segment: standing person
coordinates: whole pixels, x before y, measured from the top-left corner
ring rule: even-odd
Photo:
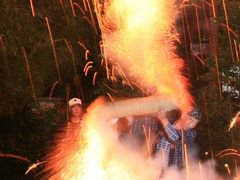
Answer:
[[[69,121],[67,122],[74,123],[81,123],[82,121],[83,111],[82,107],[82,103],[81,99],[77,98],[73,98],[69,100],[68,103],[69,110],[70,114]]]
[[[191,111],[187,114],[182,116],[182,118],[173,126],[169,126],[171,130],[171,133],[167,133],[166,132],[167,136],[163,137],[157,146],[157,151],[164,151],[167,155],[168,153],[168,166],[172,166],[180,169],[184,167],[185,163],[185,155],[184,151],[186,146],[186,151],[193,150],[191,149],[195,146],[196,132],[194,128],[201,119],[202,118],[202,114],[197,107],[194,107],[192,111]],[[161,114],[161,117],[158,117],[164,119]]]
[[[176,130],[179,136],[181,141],[179,141],[175,144],[175,148],[171,151],[172,153],[172,162],[169,162],[169,164],[181,169],[182,168],[185,166],[186,160],[185,158],[188,153],[190,155],[195,150],[196,146],[195,140],[196,140],[197,133],[195,129],[196,125],[199,123],[202,118],[202,114],[199,109],[200,108],[194,107],[190,112],[182,117],[182,121],[178,121],[180,122],[176,124]]]
[[[73,163],[75,159],[74,154],[80,150],[82,146],[83,142],[83,112],[82,103],[81,99],[77,98],[73,98],[68,101],[69,118],[68,119],[67,125],[55,134],[55,137],[51,147],[48,152],[45,159],[46,163],[45,171],[47,172],[45,177],[42,179],[62,179],[62,177],[68,168],[68,166],[72,164]]]
[[[181,115],[181,111],[179,110],[178,116],[174,117],[176,118],[171,118],[171,113],[162,112],[158,112],[157,115],[157,116],[160,121],[162,125],[162,128],[160,140],[157,142],[156,149],[156,154],[158,157],[159,155],[162,160],[162,164],[161,175],[169,164],[170,159],[169,155],[172,144],[179,141],[180,139],[180,138],[174,126],[174,122],[175,124],[179,119]]]
[[[66,138],[69,139],[67,138],[71,137],[73,141],[75,136],[77,137],[80,132],[81,134],[81,130],[83,125],[83,113],[82,103],[81,99],[77,98],[73,98],[68,101],[68,104],[69,115],[66,132]]]
[[[127,130],[123,133],[123,140],[125,139],[131,147],[136,148],[139,152],[139,150],[146,156],[150,157],[155,156],[157,148],[157,144],[163,136],[164,132],[164,128],[170,138],[174,141],[178,137],[173,126],[169,124],[173,124],[176,120],[178,120],[181,115],[181,111],[178,109],[174,109],[164,113],[160,113],[163,114],[164,118],[157,115],[156,114],[140,115],[129,116],[125,118],[128,121],[124,121],[125,126]],[[120,122],[123,123],[123,120],[119,120]]]

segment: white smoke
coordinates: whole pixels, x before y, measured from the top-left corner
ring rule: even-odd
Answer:
[[[187,168],[181,170],[177,169],[164,167],[162,156],[160,154],[156,157],[152,158],[142,152],[137,146],[133,148],[133,143],[132,145],[128,138],[124,141],[120,141],[117,133],[111,125],[110,120],[105,116],[106,112],[99,112],[99,102],[95,102],[89,109],[87,116],[92,116],[86,118],[88,126],[88,128],[95,129],[96,135],[101,142],[97,145],[100,146],[98,153],[98,159],[94,159],[90,156],[91,160],[86,160],[84,163],[95,161],[105,162],[103,166],[98,163],[100,166],[96,167],[95,171],[101,172],[97,179],[111,179],[118,180],[127,179],[131,180],[138,179],[142,180],[151,179],[155,180],[160,178],[164,180],[178,179],[179,180],[205,180],[207,179],[212,180],[217,179],[217,175],[215,171],[211,161],[202,164],[189,153],[188,158]],[[86,152],[93,147],[88,146]],[[89,145],[96,146],[96,144],[90,144]],[[87,174],[85,177],[89,177]],[[86,133],[88,130],[86,128]],[[90,132],[92,133],[92,129]]]

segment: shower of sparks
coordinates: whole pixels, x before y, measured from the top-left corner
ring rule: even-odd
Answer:
[[[46,160],[46,170],[48,173],[45,179],[49,178],[53,180],[58,179],[84,179],[82,180],[97,179],[102,180],[109,179],[120,180],[124,179],[128,180],[135,179],[156,179],[159,173],[159,169],[154,167],[153,162],[145,159],[134,152],[122,147],[117,139],[117,135],[110,126],[108,119],[105,115],[106,113],[98,109],[99,105],[103,103],[100,99],[88,108],[88,114],[84,118],[83,124],[80,129],[79,126],[73,127],[68,127],[65,132],[62,132],[57,139],[57,148],[54,148]],[[144,166],[139,166],[140,163]]]
[[[160,94],[164,97],[169,96],[184,110],[188,108],[192,102],[190,94],[187,91],[187,82],[181,74],[183,63],[173,52],[174,48],[173,43],[176,39],[176,35],[173,26],[173,18],[175,11],[173,4],[166,0],[152,1],[145,0],[137,1],[117,1],[117,0],[105,7],[106,15],[108,22],[116,22],[116,29],[111,32],[102,30],[103,34],[103,50],[105,64],[108,76],[114,81],[117,72],[123,79],[122,83],[131,85],[131,80],[137,84],[142,84],[141,88],[151,92],[153,94]],[[77,142],[66,139],[60,144],[61,148],[56,149],[52,158],[58,157],[59,162],[56,161],[48,166],[51,169],[55,169],[59,173],[53,172],[51,179],[66,179],[70,178],[92,179],[93,177],[99,179],[108,179],[113,176],[116,179],[131,179],[136,178],[144,179],[152,177],[156,178],[157,172],[149,173],[131,170],[132,168],[136,170],[139,168],[136,164],[131,166],[122,159],[120,162],[116,155],[119,149],[112,145],[112,140],[115,136],[107,138],[100,136],[105,133],[98,133],[102,131],[95,121],[101,119],[98,113],[91,112],[90,116],[85,119],[87,126],[84,132],[87,142],[84,147],[73,149],[76,147],[80,147],[79,144],[81,133],[71,134],[63,138],[77,139]],[[47,17],[46,19],[55,59],[57,60],[50,28]],[[87,75],[90,68],[92,68],[92,61],[89,61],[84,68],[85,75]],[[116,68],[111,71],[108,68],[108,60],[113,60]],[[88,60],[89,50],[81,43],[78,44],[85,49],[85,59]],[[103,18],[98,13],[99,20],[103,23],[101,27],[106,27],[106,22],[102,22]],[[74,16],[75,13],[72,0],[70,2]],[[96,27],[94,23],[92,12],[91,11],[92,26]],[[71,49],[68,43],[65,42],[71,55]],[[84,4],[90,9],[89,1]],[[149,168],[148,171],[153,171],[155,168]],[[177,89],[178,92],[174,92],[173,89]],[[94,174],[91,172],[94,168]],[[112,151],[116,148],[115,152]],[[113,12],[117,13],[111,14]]]
[[[182,72],[184,64],[182,59],[178,58],[174,52],[175,48],[174,43],[177,39],[177,35],[174,26],[174,21],[176,13],[173,1],[165,0],[114,0],[103,5],[104,14],[101,13],[99,8],[100,2],[94,2],[99,22],[103,40],[101,44],[103,56],[103,62],[106,68],[108,79],[115,81],[117,76],[122,77],[122,83],[132,87],[133,83],[139,85],[142,89],[150,94],[161,96],[162,98],[167,97],[180,107],[183,111],[187,111],[191,106],[192,102],[192,98],[188,90],[188,80],[182,76]],[[90,107],[87,114],[84,118],[84,126],[79,131],[79,128],[73,129],[69,132],[69,128],[62,134],[57,139],[61,141],[49,156],[47,166],[47,170],[51,179],[87,179],[120,179],[157,179],[160,173],[159,167],[154,169],[155,165],[151,158],[146,159],[138,154],[120,146],[116,136],[109,124],[104,112],[98,112],[98,104],[102,104],[99,99],[95,104]],[[88,60],[90,52],[82,43],[77,42],[85,51],[85,59],[88,61],[83,70],[86,76],[89,70],[93,67],[93,62]],[[150,150],[149,133],[146,129],[146,139]],[[119,92],[105,84],[112,92],[118,93]],[[89,1],[86,1],[86,6],[90,11],[90,6]],[[50,36],[52,38],[49,24],[46,18]],[[91,24],[95,28],[95,24],[92,18]],[[66,43],[70,52],[71,54],[71,49],[68,43]],[[111,100],[113,100],[110,93],[108,93]],[[112,64],[110,71],[110,61]]]
[[[188,90],[188,82],[182,74],[184,63],[182,59],[178,58],[174,52],[175,48],[174,43],[177,39],[177,34],[173,25],[176,14],[176,10],[173,2],[164,0],[154,0],[150,1],[142,0],[134,0],[130,1],[124,0],[116,0],[109,2],[107,1],[104,5],[104,9],[102,10],[98,9],[99,14],[103,11],[102,15],[98,15],[100,25],[103,35],[103,51],[108,61],[112,61],[112,64],[118,63],[127,75],[128,82],[133,81],[138,84],[141,84],[142,88],[148,91],[151,90],[151,94],[158,95],[164,97],[168,97],[174,100],[177,105],[185,112],[191,108],[192,98]]]
[[[121,81],[123,85],[127,85],[131,87],[135,86],[142,90],[145,94],[152,95],[156,95],[170,98],[185,112],[190,108],[193,101],[188,89],[188,80],[182,76],[183,62],[175,53],[174,41],[178,40],[174,27],[174,23],[176,10],[172,2],[165,0],[133,0],[129,1],[125,0],[102,1],[94,0],[92,2],[95,6],[95,10],[99,25],[102,32],[102,40],[100,43],[100,49],[102,54],[101,66],[106,68],[107,78],[113,82],[117,82],[117,77],[122,77]],[[111,132],[111,127],[106,127],[98,122],[105,122],[105,118],[101,117],[99,112],[90,111],[87,117],[84,118],[86,125],[83,132],[86,141],[83,146],[78,144],[80,148],[72,149],[72,144],[66,143],[60,154],[62,158],[55,164],[51,164],[51,168],[57,170],[57,173],[53,175],[52,179],[69,179],[69,177],[79,179],[149,179],[148,173],[142,174],[140,167],[135,164],[129,164],[130,161],[121,158],[125,151],[119,151],[121,148],[118,143],[113,145],[112,143],[117,141],[115,134]],[[84,17],[96,33],[97,29],[90,6],[90,1],[83,0],[84,9],[78,4],[70,0],[73,13],[75,17],[74,7],[78,7],[82,14],[86,13],[90,13],[90,18]],[[79,46],[85,50],[85,56],[86,64],[83,71],[86,77],[89,73],[89,70],[93,70],[93,62],[88,59],[91,59],[90,52],[83,43],[78,42]],[[233,149],[227,149],[214,156],[220,158],[231,155],[240,157],[238,151]],[[236,35],[229,26],[225,4],[223,0],[224,9],[227,25],[219,25],[226,27],[230,40],[232,35]],[[186,178],[189,179],[192,173],[191,167],[188,163],[187,151],[185,152],[186,164]],[[201,39],[200,26],[198,16],[198,5],[192,4],[196,9],[198,36],[201,45]],[[103,83],[109,90],[108,96],[110,100],[114,102],[111,92],[118,93],[118,90],[113,88],[108,85]],[[189,28],[188,19],[184,19],[186,15],[183,7],[189,6],[188,1],[184,1],[181,7],[183,10],[182,18],[188,23],[185,28]],[[220,92],[220,73],[218,65],[219,64],[217,54],[214,54],[218,76],[219,90]],[[237,61],[239,61],[239,56],[240,44],[234,40],[234,45],[236,53]],[[216,16],[214,1],[210,2],[202,1],[212,7],[214,19]],[[229,131],[234,126],[240,114],[239,112],[233,119],[228,130]],[[98,72],[94,72],[92,83],[95,86]],[[203,166],[199,163],[201,178],[203,180]],[[201,51],[201,57],[197,57],[200,62],[204,65],[204,59]],[[184,29],[189,35],[189,39],[191,42],[191,35],[189,29]],[[145,129],[146,141],[148,143],[148,131]],[[146,159],[136,158],[141,162],[146,163]],[[70,45],[66,42],[69,52],[72,54]],[[227,163],[225,167],[230,175],[231,173]],[[82,132],[76,136],[79,141]],[[152,173],[151,178],[156,176],[156,172]],[[211,156],[213,161],[213,152],[211,147]],[[57,153],[52,157],[57,157]],[[207,157],[208,152],[204,153]],[[139,172],[137,175],[133,172]],[[153,164],[149,163],[149,167]]]

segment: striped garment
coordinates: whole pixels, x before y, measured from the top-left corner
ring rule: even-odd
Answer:
[[[145,135],[145,133],[149,131],[150,129],[151,133],[157,134],[160,128],[160,126],[156,118],[155,118],[151,116],[139,116],[134,119],[130,130],[130,134],[137,135],[135,136],[141,135]]]
[[[130,132],[129,130],[131,144],[136,147],[140,147],[146,145],[146,144],[150,144],[151,153],[154,154],[156,151],[156,144],[158,136],[160,133],[161,124],[157,118],[153,116],[134,116],[134,119],[131,125]]]
[[[172,142],[177,142],[180,138],[180,137],[173,125],[169,124],[167,124],[167,125],[164,129],[168,137],[164,136],[161,138],[159,143],[157,143],[157,151],[165,151],[169,152],[172,145]]]
[[[179,168],[183,168],[184,166],[184,160],[183,143],[186,144],[186,148],[188,149],[192,148],[195,144],[196,132],[194,129],[190,129],[186,131],[182,131],[181,129],[175,129],[172,125],[168,124],[165,128],[166,134],[168,135],[168,139],[167,137],[162,137],[160,141],[157,145],[157,152],[162,151],[168,154],[168,164],[169,166],[173,166]],[[182,137],[183,134],[183,139]]]

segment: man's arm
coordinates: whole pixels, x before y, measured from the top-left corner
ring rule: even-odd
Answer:
[[[178,141],[180,138],[176,130],[173,125],[170,124],[167,119],[165,115],[166,114],[162,112],[158,112],[157,115],[157,116],[162,124],[166,133],[171,140],[174,141]]]

